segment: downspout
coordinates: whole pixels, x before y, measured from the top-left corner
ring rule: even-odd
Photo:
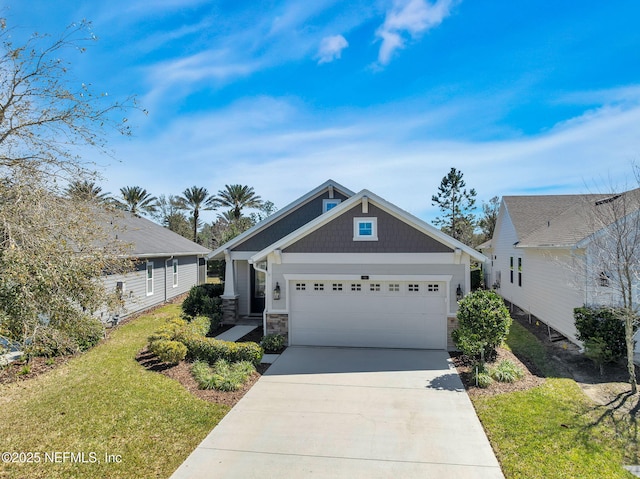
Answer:
[[[172,256],[165,260],[164,271],[164,302],[167,303],[168,299],[168,283],[167,279],[168,269],[167,263],[172,260],[173,260],[174,256],[173,254]]]

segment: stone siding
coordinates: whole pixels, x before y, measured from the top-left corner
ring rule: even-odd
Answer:
[[[288,337],[288,314],[267,314],[266,323],[267,331],[265,331],[265,334],[280,334],[284,335]]]
[[[452,351],[456,351],[458,350],[456,346],[451,337],[451,334],[453,330],[457,329],[458,325],[458,320],[456,316],[449,316],[447,319],[447,350]]]
[[[222,322],[227,323],[235,323],[239,320],[238,303],[238,297],[233,298],[222,298]]]

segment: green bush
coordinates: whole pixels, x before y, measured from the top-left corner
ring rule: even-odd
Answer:
[[[575,326],[578,332],[577,338],[585,343],[585,349],[589,345],[591,358],[598,363],[615,362],[626,356],[625,328],[623,310],[615,308],[604,308],[582,307],[574,309]]]
[[[222,359],[210,366],[205,361],[196,361],[193,365],[191,370],[194,378],[198,384],[200,389],[214,389],[224,391],[233,391],[238,389],[242,386],[255,370],[253,364],[247,361],[232,363]]]
[[[67,333],[77,345],[80,351],[85,351],[96,345],[100,340],[104,338],[105,330],[104,326],[101,321],[94,317],[87,315],[76,321],[70,322],[60,326],[59,329]]]
[[[156,341],[165,340],[172,341],[185,334],[189,324],[186,320],[178,318],[171,318],[162,326],[148,337],[149,346]]]
[[[267,352],[271,352],[273,353],[278,352],[285,348],[287,339],[286,336],[279,334],[270,334],[263,337],[260,342],[260,346]]]
[[[185,359],[187,352],[187,347],[181,342],[173,340],[158,340],[150,344],[150,350],[163,362],[171,364],[176,364]]]
[[[205,284],[192,287],[188,295],[183,302],[182,307],[185,316],[189,318],[194,318],[198,316],[208,316],[211,320],[211,328],[216,330],[222,318],[222,301],[219,297],[220,292],[220,285]]]
[[[192,360],[203,360],[210,364],[213,364],[221,359],[231,362],[248,361],[255,365],[259,365],[263,355],[263,349],[256,343],[252,342],[238,343],[219,340],[212,338],[193,335],[180,340],[186,345],[188,351],[187,357]]]
[[[524,376],[524,371],[512,361],[506,359],[501,361],[494,367],[489,369],[489,376],[499,382],[513,383],[523,378]]]
[[[79,349],[78,345],[68,333],[55,328],[51,326],[41,326],[36,331],[31,340],[24,349],[24,353],[29,357],[39,356],[46,357],[60,356],[77,353]]]
[[[477,362],[472,368],[472,379],[478,388],[487,388],[494,382],[484,364]]]
[[[457,314],[458,328],[452,332],[452,338],[457,347],[467,356],[476,357],[484,355],[487,359],[494,356],[496,348],[501,345],[508,334],[512,320],[502,298],[493,291],[479,290],[468,295],[460,301]]]

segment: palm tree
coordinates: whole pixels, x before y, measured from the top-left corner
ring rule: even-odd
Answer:
[[[206,188],[202,187],[192,186],[191,188],[187,188],[179,199],[185,204],[186,208],[191,211],[193,222],[193,241],[197,243],[197,233],[200,223],[199,218],[200,210],[210,210],[214,208],[214,199],[209,194]]]
[[[101,187],[96,185],[95,182],[84,180],[75,180],[70,183],[65,190],[65,193],[67,197],[74,200],[87,201],[94,201],[100,203],[104,203],[109,201],[109,193],[107,192],[103,193]]]
[[[116,200],[117,206],[136,215],[143,213],[151,214],[155,212],[157,208],[158,202],[157,198],[153,196],[144,189],[138,186],[131,187],[124,187],[120,189],[122,200]]]
[[[232,208],[234,220],[240,219],[243,208],[258,208],[263,204],[260,196],[256,195],[253,188],[245,185],[234,184],[236,185],[225,185],[225,190],[220,190],[217,195],[212,200],[215,204],[215,206],[222,206]]]

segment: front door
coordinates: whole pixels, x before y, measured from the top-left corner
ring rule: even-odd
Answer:
[[[265,308],[265,291],[266,277],[264,272],[255,270],[255,268],[250,264],[251,291],[250,300],[250,314],[262,314]]]

